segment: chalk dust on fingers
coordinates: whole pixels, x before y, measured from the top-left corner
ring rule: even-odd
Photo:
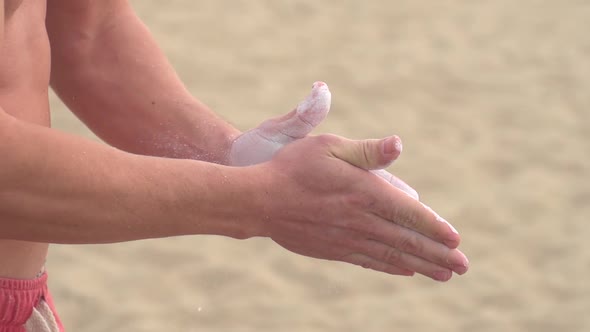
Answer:
[[[295,140],[306,136],[318,125],[325,119],[330,109],[331,98],[331,94],[327,85],[322,82],[315,82],[312,87],[312,90],[304,100],[300,102],[294,110],[282,117],[274,119],[263,124],[260,128],[262,135],[273,141],[287,144]]]
[[[302,121],[314,127],[321,123],[325,118],[330,110],[331,100],[331,93],[326,83],[319,81],[313,84],[310,94],[302,101],[297,106],[296,113]]]
[[[294,109],[290,112],[279,117],[267,120],[257,127],[250,130],[242,134],[233,142],[229,156],[229,164],[236,166],[245,166],[260,163],[271,159],[274,154],[284,146],[296,140],[306,136],[319,124],[324,120],[330,110],[331,95],[327,85],[322,82],[315,82],[309,95]]]

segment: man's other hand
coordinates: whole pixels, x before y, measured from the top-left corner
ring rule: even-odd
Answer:
[[[369,170],[384,169],[399,155],[399,138],[395,136],[380,140],[366,140],[354,141],[332,135],[322,135],[298,140],[281,149],[272,160],[259,166],[261,181],[267,181],[263,203],[265,210],[264,221],[258,235],[267,236],[283,247],[293,252],[312,257],[346,262],[395,275],[412,275],[416,272],[440,281],[450,280],[453,272],[463,274],[468,270],[468,259],[456,248],[460,241],[459,235],[449,224],[420,202],[370,173]]]

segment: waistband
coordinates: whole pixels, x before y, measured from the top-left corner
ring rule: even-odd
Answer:
[[[4,278],[0,278],[0,331],[2,331],[3,327],[22,326],[32,314],[33,309],[39,302],[42,298],[46,298],[48,294],[47,281],[47,274],[43,273],[42,275],[36,278],[27,280]]]

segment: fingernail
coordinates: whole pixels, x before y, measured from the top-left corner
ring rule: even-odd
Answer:
[[[452,231],[453,232],[456,234],[460,234],[459,233],[452,225],[453,224],[451,224],[443,218],[437,215],[437,219],[438,221],[446,223]]]
[[[395,137],[390,137],[383,140],[383,152],[385,155],[389,155],[398,154],[401,152],[402,148],[401,142],[398,138],[394,136]]]
[[[410,276],[411,277],[415,275],[415,272],[413,271],[408,271],[403,275],[408,276]]]
[[[467,266],[469,262],[466,256],[462,252],[458,251],[457,251],[448,256],[445,263],[449,264],[453,264]]]
[[[434,280],[443,282],[448,281],[451,277],[452,275],[450,271],[438,271],[433,273],[433,278]]]
[[[458,234],[459,234],[457,230],[446,220],[439,215],[431,208],[425,204],[421,202],[422,205],[434,215],[437,221],[442,222],[447,224],[453,233]]]
[[[460,275],[462,275],[466,273],[468,269],[468,266],[462,265],[451,265],[451,269],[456,273]]]
[[[443,240],[443,242],[447,247],[451,248],[455,248],[459,245],[458,244],[457,240]]]
[[[400,154],[403,150],[403,146],[401,140],[398,138],[396,138],[395,141],[394,146],[395,144],[395,148]]]

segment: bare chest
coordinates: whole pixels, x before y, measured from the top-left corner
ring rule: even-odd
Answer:
[[[48,125],[48,99],[47,95],[49,82],[50,66],[50,53],[49,42],[45,26],[46,2],[41,0],[4,0],[4,14],[3,37],[0,46],[0,106],[7,112],[18,118],[28,121]]]

